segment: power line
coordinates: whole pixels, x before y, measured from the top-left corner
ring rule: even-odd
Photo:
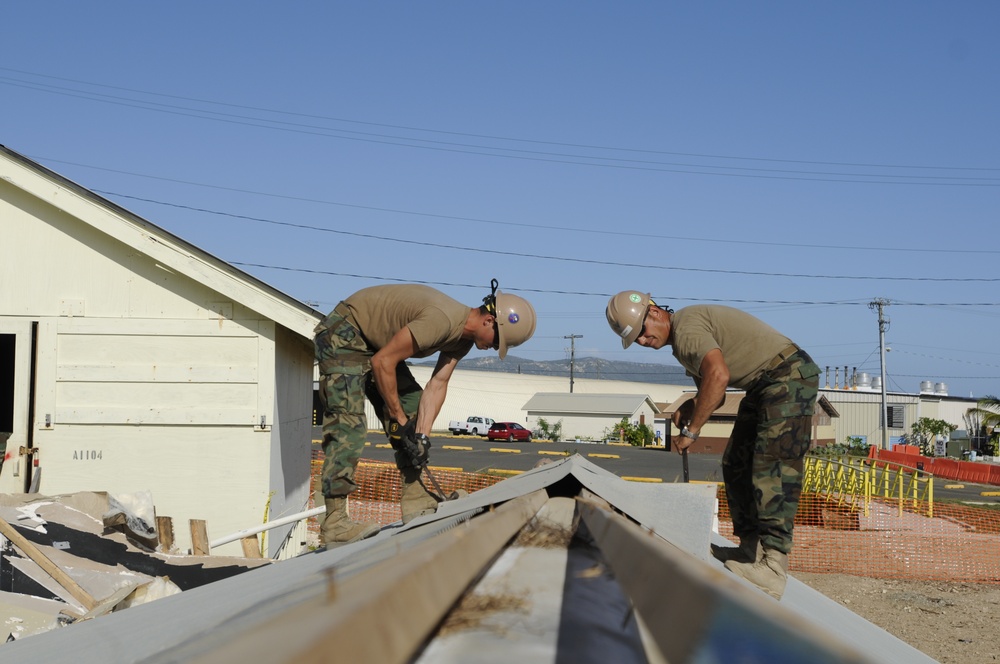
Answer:
[[[305,268],[281,266],[235,261],[229,260],[230,265],[294,272],[398,283],[414,283],[428,285],[467,288],[482,290],[482,284],[471,284],[394,278],[370,275],[363,275]],[[680,301],[726,303],[776,304],[796,305],[853,306],[868,305],[868,299],[821,301],[769,300],[725,298],[698,298],[656,295],[651,299],[666,301]],[[572,295],[609,298],[611,293],[511,287],[515,291],[545,294]],[[1000,301],[989,303],[948,303],[948,306],[979,307],[1000,306]],[[941,303],[913,302],[892,301],[894,306],[942,306]]]
[[[977,366],[997,368],[1000,368],[1000,365],[984,362],[965,360],[957,360],[940,356],[921,353],[910,352],[893,347],[892,354],[901,354],[924,358],[941,360],[951,362],[955,362]]]
[[[647,148],[632,148],[552,141],[435,129],[352,119],[251,106],[185,96],[166,94],[43,74],[0,66],[0,70],[43,78],[146,95],[281,115],[410,131],[493,140],[584,149],[703,158],[762,162],[846,167],[885,168],[923,170],[943,170],[993,172],[1000,171],[1000,168],[912,165],[783,159],[655,150]]]
[[[4,81],[0,78],[0,84],[22,87],[41,92],[81,98],[99,102],[238,125],[319,136],[336,139],[358,141],[428,150],[512,159],[593,167],[712,176],[842,183],[979,187],[1000,187],[1000,179],[994,178],[915,175],[898,175],[886,173],[842,173],[826,171],[799,171],[705,164],[659,162],[588,155],[545,152],[496,146],[466,144],[403,136],[383,135],[241,116],[198,109],[192,109],[145,101],[118,98],[84,91],[62,92],[54,86],[36,87],[43,84]],[[689,169],[714,169],[719,172]]]
[[[969,283],[974,282],[1000,282],[1000,278],[917,277],[901,277],[850,275],[819,275],[799,273],[782,273],[686,267],[641,263],[625,263],[610,261],[507,251],[495,248],[470,247],[392,237],[356,232],[230,213],[184,205],[125,196],[137,200],[219,216],[285,227],[388,242],[442,249],[489,254],[491,256],[505,256],[574,263],[666,271],[672,271],[749,276],[844,280],[877,281]]]
[[[1000,380],[1000,376],[942,376],[934,374],[937,379],[948,380]],[[892,375],[898,378],[926,378],[926,374],[905,374],[893,373]]]
[[[151,179],[155,179],[189,185],[283,199],[364,210],[465,222],[471,222],[537,230],[552,230],[564,232],[606,235],[618,237],[640,237],[647,240],[658,239],[673,241],[684,241],[751,246],[762,246],[859,251],[920,253],[993,254],[1000,254],[1000,250],[980,249],[908,248],[880,246],[822,245],[816,244],[790,243],[664,235],[645,232],[641,233],[618,230],[586,229],[582,228],[485,219],[473,217],[424,212],[298,197],[207,184],[148,175],[59,160],[36,157],[36,159]],[[93,189],[97,193],[161,205],[185,208],[186,206],[114,192]],[[198,208],[190,207],[194,211],[203,211]]]
[[[612,230],[590,229],[485,219],[474,217],[441,214],[347,203],[249,190],[151,175],[37,156],[31,156],[35,160],[69,165],[137,177],[225,191],[311,203],[395,214],[402,214],[429,218],[527,228],[541,230],[633,237],[640,237],[647,240],[656,239],[756,246],[763,246],[860,251],[920,253],[991,254],[1000,254],[1000,250],[980,249],[909,248],[879,246],[822,245],[814,244],[789,243],[663,235],[652,233],[635,233],[624,230]],[[182,208],[186,206],[114,192],[92,189],[97,193],[155,204]],[[196,212],[199,208],[189,207]]]

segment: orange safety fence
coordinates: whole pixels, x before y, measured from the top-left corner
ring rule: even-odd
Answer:
[[[935,502],[932,514],[926,501],[905,500],[901,511],[898,501],[881,497],[872,498],[867,517],[864,511],[830,501],[823,494],[803,492],[795,522],[793,549],[789,557],[790,572],[840,573],[865,577],[922,580],[942,580],[981,583],[1000,583],[1000,511],[972,506]],[[733,540],[732,523],[723,488],[719,488],[719,531],[724,536]]]
[[[861,577],[1000,583],[1000,511],[974,506],[935,502],[931,511],[926,501],[905,500],[901,510],[898,500],[877,496],[872,498],[867,511],[820,493],[803,493],[795,523],[793,550],[789,558],[790,572],[841,573]],[[359,464],[356,477],[361,489],[352,494],[349,508],[353,519],[387,525],[400,520],[400,479],[395,464],[364,460]],[[504,476],[465,472],[431,466],[445,493],[461,488],[471,493],[503,480]],[[717,495],[719,507],[719,533],[733,540],[733,530],[724,490],[720,483]],[[322,454],[312,462],[313,487],[317,487],[322,462]],[[318,543],[318,519],[309,519],[309,531]]]
[[[356,471],[355,479],[360,488],[349,496],[349,511],[353,520],[378,523],[384,526],[401,520],[400,500],[401,484],[399,472],[394,463],[361,460]],[[459,489],[472,493],[503,480],[505,476],[466,472],[430,465],[431,470],[446,494]],[[323,457],[320,453],[314,455],[311,468],[313,490],[318,489]],[[318,541],[319,521],[315,516],[308,521],[308,530]],[[309,506],[314,508],[313,498],[311,493]]]

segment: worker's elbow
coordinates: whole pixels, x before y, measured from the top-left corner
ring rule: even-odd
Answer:
[[[372,356],[371,361],[372,368],[377,371],[386,369],[390,368],[388,358],[384,354],[377,352]]]
[[[723,390],[729,385],[730,377],[730,373],[727,366],[723,365],[724,366],[714,367],[704,381],[716,387],[722,387]]]

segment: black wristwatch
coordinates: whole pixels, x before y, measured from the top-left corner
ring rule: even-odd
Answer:
[[[680,430],[680,435],[691,439],[692,440],[697,440],[700,434],[692,432],[685,426]]]

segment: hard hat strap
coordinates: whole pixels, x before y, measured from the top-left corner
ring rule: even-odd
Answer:
[[[491,281],[491,294],[483,298],[484,305],[489,313],[495,316],[497,315],[496,306],[496,292],[498,288],[498,280],[494,277]]]
[[[669,307],[664,307],[657,305],[655,301],[650,297],[648,305],[652,306],[656,306],[662,309],[666,312],[670,314],[674,314],[674,309]]]

